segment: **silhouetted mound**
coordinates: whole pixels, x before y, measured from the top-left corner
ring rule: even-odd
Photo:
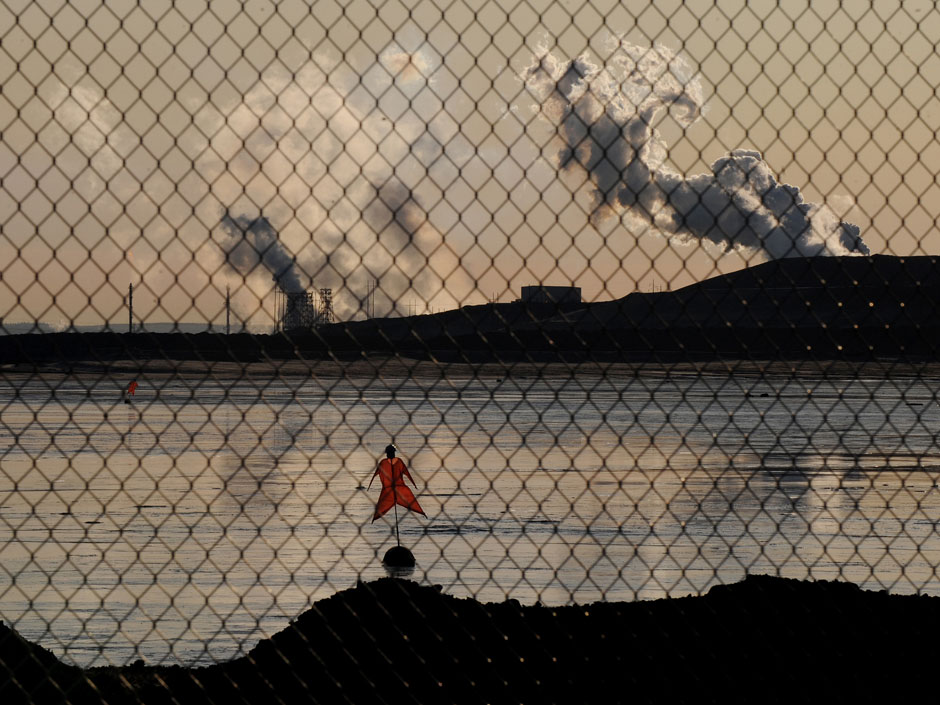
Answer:
[[[91,694],[81,669],[63,664],[49,651],[24,639],[14,630],[0,622],[0,703],[28,702],[43,703],[52,703],[65,701],[73,696],[82,702]]]
[[[656,361],[727,359],[921,360],[940,356],[940,257],[875,255],[777,259],[670,291],[635,293],[614,301],[554,304],[518,302],[471,305],[435,314],[340,322],[312,330],[263,335],[208,333],[53,333],[0,336],[0,364],[47,364],[81,360],[138,360],[143,365],[171,360],[242,362],[282,360],[358,359],[364,355],[395,355],[448,362],[613,360]]]
[[[579,316],[568,316],[575,327],[615,329],[621,327],[655,329],[748,329],[759,328],[810,329],[820,328],[835,329],[875,328],[935,326],[940,304],[940,258],[924,256],[902,258],[882,255],[867,257],[853,256],[779,259],[708,279],[677,290],[650,294],[634,294],[619,300],[592,304]]]
[[[374,703],[789,702],[904,702],[921,692],[939,657],[940,598],[868,592],[848,583],[800,581],[752,575],[740,584],[716,587],[703,597],[554,608],[458,599],[408,581],[385,579],[347,590],[318,603],[287,628],[232,662],[200,669],[134,666],[83,671],[61,665],[47,652],[22,641],[8,628],[0,633],[4,674],[0,702],[34,702],[258,703],[277,702]]]

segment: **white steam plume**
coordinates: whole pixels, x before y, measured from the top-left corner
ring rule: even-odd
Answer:
[[[426,46],[407,50],[395,42],[385,48],[363,74],[339,73],[329,82],[325,73],[311,63],[294,75],[269,69],[265,80],[246,92],[242,104],[225,116],[211,105],[204,109],[213,137],[213,151],[225,160],[217,168],[231,178],[213,185],[214,196],[224,205],[220,225],[226,236],[220,243],[228,269],[258,282],[258,274],[273,273],[283,290],[303,290],[309,281],[336,289],[337,313],[354,316],[356,288],[374,279],[379,282],[379,311],[393,310],[398,300],[412,296],[429,303],[445,291],[437,270],[448,271],[442,235],[435,229],[422,202],[435,203],[434,192],[427,184],[428,168],[439,160],[445,150],[416,111],[434,101],[432,75],[441,62]],[[258,173],[277,183],[276,194],[260,192]],[[305,239],[285,233],[285,225],[293,221],[308,231]]]
[[[554,126],[564,145],[557,154],[558,166],[564,169],[584,168],[594,187],[594,219],[598,221],[625,213],[672,237],[713,243],[729,250],[761,251],[771,258],[824,255],[870,254],[855,225],[841,222],[831,209],[804,201],[798,187],[778,183],[771,169],[757,151],[737,150],[713,163],[710,173],[686,176],[666,167],[667,146],[652,125],[667,109],[680,124],[687,127],[700,117],[704,103],[701,85],[685,62],[665,46],[641,47],[614,39],[615,45],[604,66],[596,65],[586,56],[564,61],[542,50],[523,78],[542,115]]]

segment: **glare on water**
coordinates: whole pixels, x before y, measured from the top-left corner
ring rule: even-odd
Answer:
[[[283,627],[318,599],[386,573],[379,558],[394,541],[393,514],[370,524],[377,488],[366,489],[381,450],[393,439],[418,481],[418,496],[430,519],[401,513],[401,536],[419,561],[413,579],[441,585],[450,595],[551,604],[644,599],[706,592],[712,584],[738,581],[748,572],[854,581],[867,588],[940,594],[938,447],[939,404],[927,379],[740,377],[728,374],[638,374],[622,372],[590,375],[418,376],[187,378],[171,374],[143,376],[133,404],[122,404],[119,379],[8,374],[1,378],[3,440],[0,451],[0,617],[28,637],[79,665],[123,664],[141,657],[150,663],[211,663],[232,658]]]

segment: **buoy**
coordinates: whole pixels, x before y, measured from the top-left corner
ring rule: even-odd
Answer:
[[[383,564],[390,569],[413,569],[417,563],[411,551],[400,544],[399,520],[397,508],[399,504],[414,512],[427,516],[412,492],[405,483],[406,476],[414,485],[414,481],[402,460],[396,457],[397,449],[392,443],[385,448],[386,458],[381,460],[373,476],[372,480],[379,476],[382,482],[382,489],[372,521],[382,516],[390,509],[395,508],[395,530],[396,546],[388,550],[383,559]]]
[[[403,546],[398,545],[391,548],[386,552],[382,562],[387,566],[392,567],[414,567],[416,563],[414,556],[411,551]]]

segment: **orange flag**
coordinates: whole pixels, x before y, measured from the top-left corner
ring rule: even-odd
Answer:
[[[396,503],[405,507],[410,510],[427,516],[419,504],[413,493],[406,485],[404,480],[405,476],[416,486],[414,481],[402,460],[397,458],[385,458],[381,460],[370,482],[369,488],[377,475],[381,478],[382,489],[373,518],[373,522],[391,509]]]
[[[136,381],[132,381],[129,385],[127,391],[128,394],[132,396],[134,395],[137,387],[138,387],[138,383]]]

